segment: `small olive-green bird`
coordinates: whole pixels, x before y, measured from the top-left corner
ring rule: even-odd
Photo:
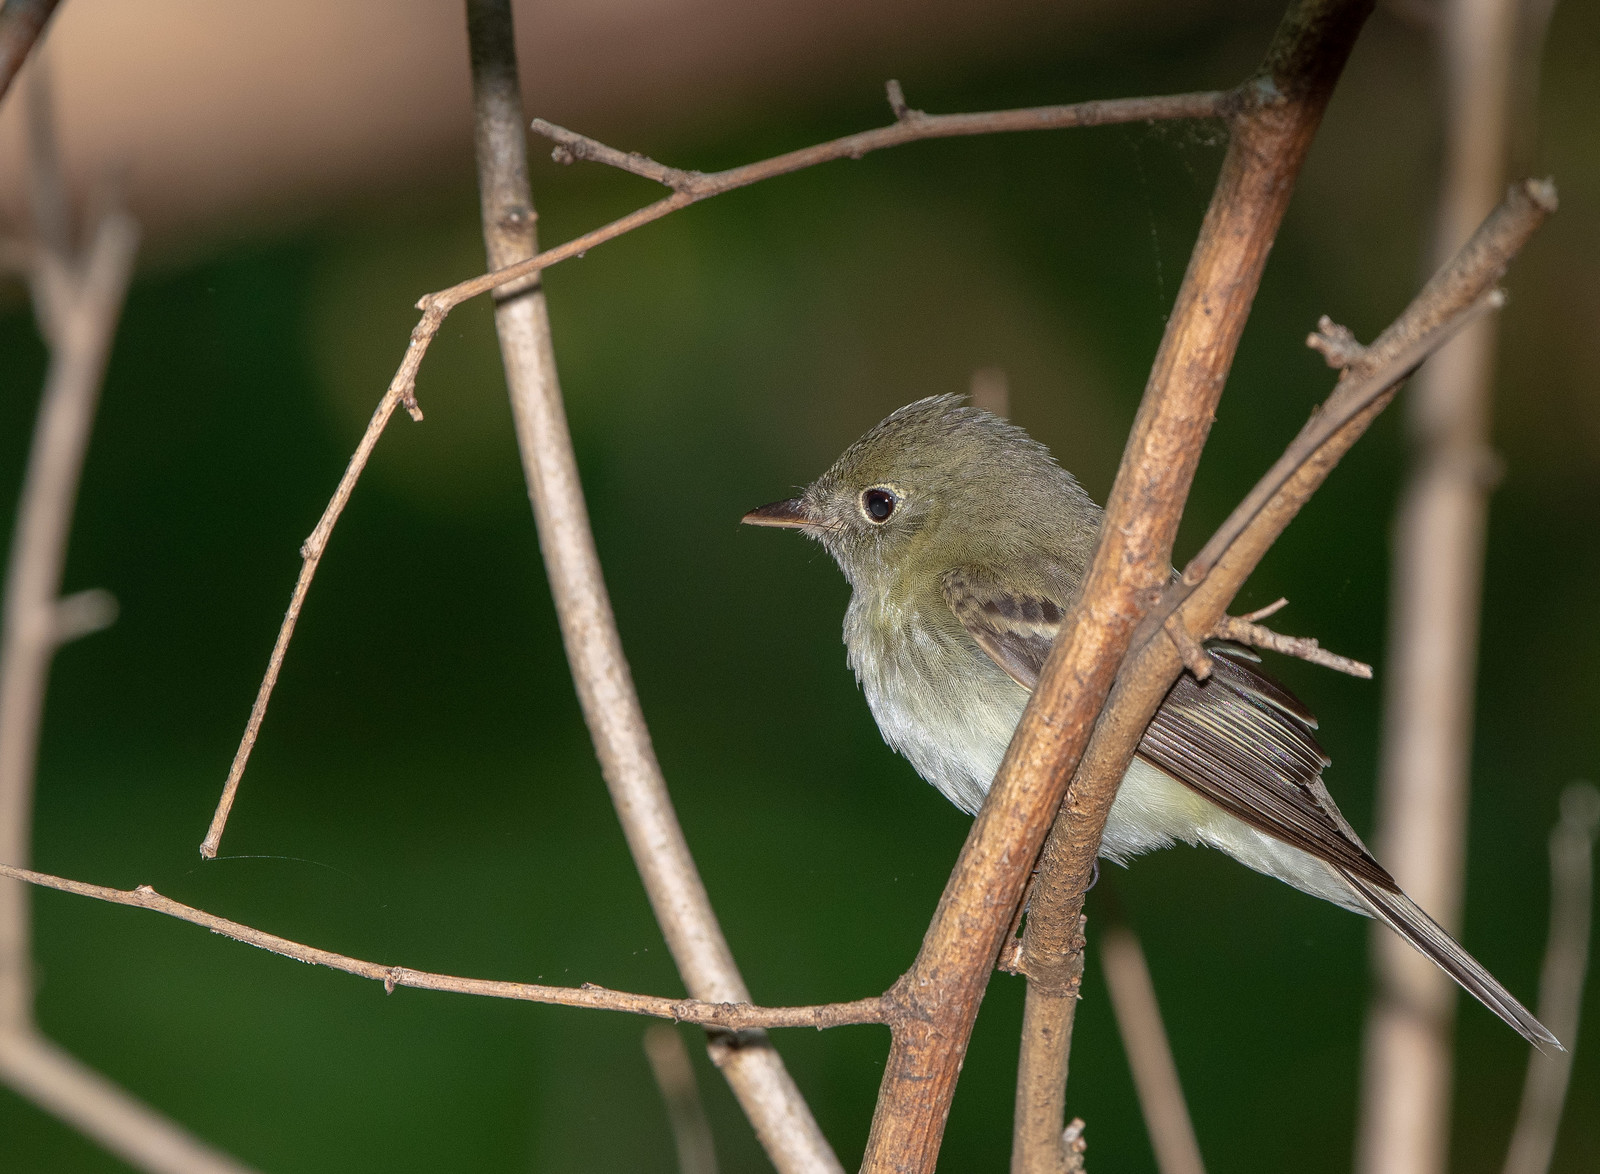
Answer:
[[[849,660],[884,739],[961,810],[978,812],[1065,616],[1087,571],[1101,522],[1101,510],[1043,446],[1001,417],[940,395],[898,409],[858,440],[799,497],[761,507],[743,516],[747,524],[793,528],[823,543],[853,587],[843,626]],[[1544,1048],[1561,1046],[1534,1016],[1401,890],[1341,815],[1320,778],[1329,761],[1314,738],[1315,718],[1294,696],[1255,667],[1256,656],[1235,645],[1219,644],[1207,682],[1183,674],[1162,704],[1123,779],[1106,825],[1100,855],[1118,862],[1180,841],[1217,848],[1249,867],[1355,912],[1379,917],[1529,1041]]]

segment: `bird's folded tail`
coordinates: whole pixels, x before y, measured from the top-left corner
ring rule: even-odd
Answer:
[[[1477,999],[1542,1052],[1565,1050],[1556,1038],[1474,958],[1404,893],[1384,888],[1358,875],[1339,869],[1340,873],[1376,915]]]

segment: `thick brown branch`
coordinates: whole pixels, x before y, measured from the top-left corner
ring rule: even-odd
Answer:
[[[1134,651],[1122,668],[1072,782],[1069,797],[1044,847],[1027,923],[1033,937],[1024,941],[1024,967],[1030,975],[1081,971],[1082,960],[1059,950],[1061,927],[1077,923],[1103,824],[1089,825],[1073,806],[1078,792],[1113,795],[1144,730],[1182,668],[1179,652],[1165,633],[1158,608],[1150,613],[1134,641]],[[1192,587],[1180,581],[1171,588],[1181,600],[1174,615],[1192,633],[1212,631],[1243,583],[1279,535],[1395,393],[1394,386],[1371,399],[1369,378],[1354,370],[1346,373],[1325,406],[1310,420],[1280,460],[1218,533],[1233,536],[1225,543],[1212,538],[1222,555]],[[1409,358],[1419,338],[1441,341],[1450,333],[1440,327],[1479,307],[1509,263],[1556,204],[1551,185],[1528,182],[1515,188],[1450,263],[1435,275],[1390,328],[1369,349],[1367,359],[1375,370],[1390,370],[1398,355],[1408,371],[1420,358]],[[1051,1032],[1070,1036],[1073,1003],[1051,1009]],[[1354,398],[1366,404],[1329,433],[1324,418],[1340,412]],[[1269,481],[1278,487],[1269,493],[1257,492]],[[1024,1034],[1025,1051],[1033,1035]]]
[[[186,905],[143,885],[131,890],[122,890],[0,864],[0,877],[89,898],[164,914],[275,954],[383,983],[387,990],[402,987],[574,1007],[617,1011],[732,1031],[777,1027],[825,1028],[850,1025],[891,1023],[893,1004],[881,996],[844,1003],[770,1008],[739,1001],[715,1002],[634,994],[589,984],[574,988],[453,976],[366,961],[290,940]]]

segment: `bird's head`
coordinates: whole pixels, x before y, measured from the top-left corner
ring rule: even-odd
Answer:
[[[831,467],[797,497],[753,509],[741,519],[746,524],[797,529],[823,543],[855,586],[885,584],[916,568],[936,573],[954,566],[1008,562],[1055,534],[1063,524],[1096,526],[1099,511],[1043,445],[1000,417],[965,403],[962,396],[942,395],[915,402],[895,411],[850,446]]]

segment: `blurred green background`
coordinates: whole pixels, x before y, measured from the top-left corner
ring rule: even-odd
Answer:
[[[170,896],[296,939],[369,959],[452,973],[681,993],[611,812],[572,693],[523,490],[486,302],[457,310],[423,368],[424,424],[395,420],[330,545],[217,863],[196,854],[298,568],[297,555],[402,351],[417,296],[482,269],[471,169],[452,172],[145,271],[129,300],[88,461],[64,588],[108,587],[123,605],[115,628],[64,649],[53,671],[39,775],[35,867],[120,888],[148,882]],[[827,1001],[879,992],[909,963],[968,823],[883,746],[843,661],[844,581],[816,545],[735,525],[741,512],[807,481],[881,414],[918,396],[965,389],[975,367],[1007,371],[1013,413],[1103,500],[1222,152],[1219,127],[1134,127],[918,144],[779,180],[695,207],[548,273],[551,317],[580,463],[622,633],[682,822],[752,991],[765,1003]],[[152,915],[46,892],[35,895],[40,1021],[54,1040],[262,1171],[674,1169],[669,1129],[630,1017],[381,988],[276,958]],[[1494,430],[1509,471],[1494,500],[1474,765],[1466,944],[1518,994],[1533,997],[1548,905],[1545,838],[1562,784],[1596,771],[1600,552],[1600,330],[1599,5],[1557,10],[1530,168],[1558,177],[1564,207],[1511,274]],[[1204,1153],[1216,1171],[1341,1171],[1350,1167],[1366,984],[1367,924],[1203,852],[1179,848],[1107,875],[1145,943]],[[1360,43],[1277,245],[1185,520],[1178,558],[1193,551],[1332,385],[1303,336],[1325,311],[1369,338],[1403,305],[1422,272],[1440,138],[1427,34],[1380,14]],[[1383,667],[1389,520],[1406,453],[1395,411],[1353,453],[1256,574],[1240,603],[1292,599],[1281,626]],[[1137,33],[902,75],[913,105],[952,110],[1229,85],[1250,69],[1272,28],[1269,17],[1208,24],[1178,37]],[[834,86],[831,100],[757,103],[629,147],[707,170],[882,122],[885,63]],[[985,1002],[944,1143],[943,1169],[1001,1169],[1008,1153],[1021,983],[998,975]],[[1154,1169],[1100,978],[1092,966],[1076,1042],[1068,1111],[1085,1118],[1095,1170]],[[860,1158],[888,1039],[881,1028],[778,1032],[779,1046],[847,1167]],[[1527,1049],[1484,1010],[1461,1005],[1453,1169],[1500,1168]],[[1274,660],[1322,720],[1332,788],[1358,829],[1371,824],[1380,686]],[[0,517],[12,514],[45,358],[25,304],[14,295],[0,318]],[[534,148],[543,241],[552,244],[655,197],[648,184],[589,165],[559,169]],[[0,1092],[0,1169],[112,1172],[115,1159],[7,1091]],[[1600,1047],[1581,1046],[1556,1170],[1600,1167]],[[725,1170],[766,1168],[732,1098],[687,1029]]]

